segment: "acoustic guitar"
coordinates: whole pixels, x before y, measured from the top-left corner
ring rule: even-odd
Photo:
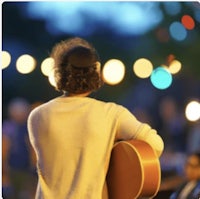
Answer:
[[[143,197],[153,198],[157,193],[160,187],[161,175],[160,163],[158,158],[155,152],[149,144],[143,141],[139,140],[131,140],[129,141],[121,141],[115,144],[112,150],[108,171],[106,179],[109,199],[135,199]]]

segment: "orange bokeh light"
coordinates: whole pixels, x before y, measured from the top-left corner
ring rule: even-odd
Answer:
[[[186,29],[190,30],[194,29],[195,25],[194,19],[190,16],[189,15],[185,15],[181,18],[181,22]]]

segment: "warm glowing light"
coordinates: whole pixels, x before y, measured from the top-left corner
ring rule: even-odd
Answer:
[[[170,34],[172,37],[174,39],[178,41],[184,41],[182,40],[186,39],[187,35],[187,32],[185,28],[182,24],[183,23],[178,22],[174,22],[170,25],[169,30]]]
[[[168,42],[170,38],[168,30],[165,28],[158,28],[156,32],[157,39],[161,42]]]
[[[159,89],[165,89],[169,87],[171,85],[172,81],[172,76],[170,72],[168,72],[168,70],[162,67],[157,67],[159,68],[154,69],[150,77],[151,82],[153,85],[155,87]]]
[[[170,64],[174,59],[175,61],[175,55],[171,54],[169,54],[167,58],[167,62]]]
[[[11,55],[6,51],[2,51],[2,69],[4,69],[8,67],[11,61]]]
[[[170,64],[168,68],[168,69],[171,74],[175,74],[179,72],[180,71],[182,66],[180,61],[177,60],[173,60]]]
[[[196,101],[192,101],[188,103],[185,110],[185,114],[186,118],[190,121],[196,121],[200,119],[200,103]]]
[[[18,71],[19,72],[23,74],[27,74],[31,72],[35,69],[36,65],[36,60],[31,56],[27,54],[21,56],[17,59],[16,66],[16,67]]]
[[[54,87],[56,87],[56,83],[54,74],[54,70],[51,70],[51,71],[48,77],[49,83]]]
[[[103,69],[102,74],[105,82],[112,85],[119,84],[117,83],[121,82],[124,77],[125,73],[125,67],[123,63],[119,60],[115,59],[110,59],[112,60],[107,61],[104,66]]]
[[[150,76],[152,72],[153,68],[153,66],[151,62],[148,59],[142,58],[140,59],[139,59],[135,62],[133,66],[133,70],[136,75],[141,78],[146,78]]]
[[[192,17],[188,15],[184,15],[181,19],[181,22],[186,29],[190,30],[194,29],[195,25],[195,23]]]
[[[41,69],[42,73],[46,76],[50,76],[49,75],[51,72],[54,66],[54,59],[50,57],[48,58],[47,58],[43,61],[41,65]]]

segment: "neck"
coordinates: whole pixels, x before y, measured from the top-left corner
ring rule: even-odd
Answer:
[[[64,93],[64,97],[84,97],[88,96],[91,92],[88,92],[79,94],[69,93]]]

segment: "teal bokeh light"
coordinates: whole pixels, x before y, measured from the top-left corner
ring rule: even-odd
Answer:
[[[158,89],[167,89],[172,83],[172,77],[171,73],[166,70],[166,69],[162,67],[157,67],[159,68],[154,69],[150,77],[151,83],[154,84],[152,85]]]

